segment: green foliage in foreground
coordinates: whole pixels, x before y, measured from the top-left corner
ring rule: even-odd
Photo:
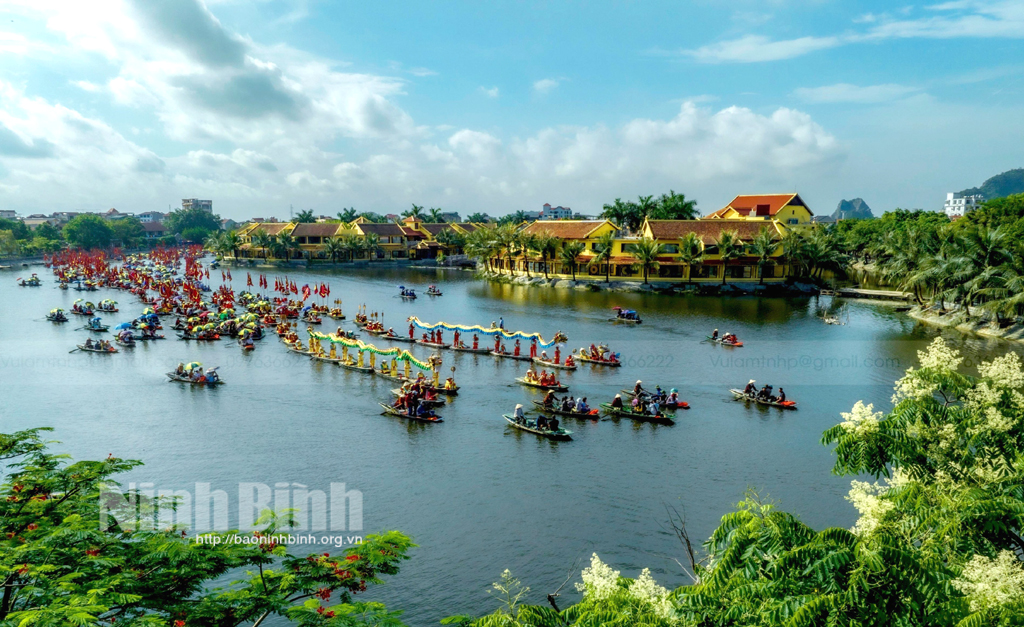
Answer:
[[[494,586],[500,609],[482,618],[456,616],[445,620],[449,624],[479,627],[637,625],[662,626],[953,626],[1024,625],[1024,541],[1020,535],[1024,519],[1024,372],[1015,352],[981,365],[976,379],[957,371],[963,359],[939,339],[919,355],[921,364],[896,383],[893,411],[886,415],[859,401],[841,423],[824,432],[823,443],[836,446],[835,474],[869,476],[883,482],[854,481],[848,498],[861,514],[853,529],[833,528],[817,531],[752,494],[723,519],[699,555],[690,555],[688,573],[694,584],[669,591],[657,585],[646,569],[635,579],[624,578],[594,555],[578,586],[584,600],[563,610],[521,604],[525,588],[507,571]],[[682,539],[689,543],[684,527],[675,526]]]
[[[109,457],[105,460],[73,462],[48,452],[40,428],[0,436],[0,459],[5,473],[0,495],[0,625],[26,627],[60,625],[216,626],[257,625],[273,615],[284,616],[301,626],[401,625],[398,615],[379,604],[354,599],[383,576],[395,574],[411,545],[409,538],[395,531],[365,537],[365,542],[335,557],[327,554],[298,557],[290,555],[286,547],[269,542],[259,544],[197,543],[180,528],[134,529],[116,524],[103,530],[98,510],[101,486],[112,486],[111,477],[139,466],[138,462]],[[261,521],[268,526],[261,532],[264,537],[288,531],[292,518],[265,513]],[[136,494],[139,503],[157,505]],[[235,580],[224,584],[223,576]]]

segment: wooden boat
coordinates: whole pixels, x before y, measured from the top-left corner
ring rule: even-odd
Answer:
[[[662,414],[655,416],[643,413],[638,413],[626,408],[618,409],[612,407],[610,403],[601,403],[600,407],[606,414],[617,417],[623,417],[642,422],[647,422],[670,425],[674,425],[674,420],[666,415]]]
[[[458,352],[462,352],[478,354],[487,354],[491,352],[491,348],[487,347],[479,347],[475,349],[470,346],[465,346],[457,347],[453,345],[450,350]]]
[[[189,336],[183,333],[181,333],[176,335],[180,339],[188,341],[220,341],[220,335],[214,335],[213,337],[209,337]]]
[[[308,349],[300,344],[296,346],[292,345],[288,345],[287,348],[290,351],[301,355],[310,356],[314,355]]]
[[[82,330],[86,330],[94,332],[105,332],[109,330],[109,325],[102,325],[97,327],[89,326],[85,326],[81,327]]]
[[[58,316],[51,314],[47,314],[46,320],[57,323],[61,323],[68,322],[68,318],[62,315]]]
[[[425,293],[430,296],[441,296],[444,294],[439,290],[433,290],[433,291],[428,288],[428,289]]]
[[[734,347],[743,347],[743,342],[738,341],[734,343],[729,342],[725,342],[720,339],[715,339],[710,336],[706,336],[706,340],[715,343],[719,344],[723,346]]]
[[[614,318],[610,318],[609,321],[617,323],[636,324],[640,324],[643,322],[641,318],[633,319],[616,317]]]
[[[133,341],[128,342],[124,341],[119,338],[115,338],[115,343],[121,346],[129,348],[136,346],[137,342]]]
[[[139,336],[135,338],[138,341],[142,341],[159,340],[166,339],[164,335],[160,335],[148,336]]]
[[[376,337],[389,340],[394,341],[409,343],[416,343],[420,341],[412,338],[396,335],[388,335],[386,332],[382,334],[376,334]]]
[[[375,370],[373,373],[385,379],[402,383],[415,382],[415,379],[406,378],[401,372],[396,376],[392,376],[388,370]],[[457,395],[460,388],[456,385],[453,389],[448,389],[443,386],[435,387],[424,382],[423,386],[436,394],[441,394],[449,396]]]
[[[558,369],[569,370],[574,370],[578,368],[576,364],[570,365],[572,366],[565,365],[564,361],[561,363],[557,364],[552,361],[548,361],[542,360],[539,356],[532,359],[533,363],[546,367]]]
[[[669,410],[682,409],[689,409],[690,407],[688,403],[680,400],[675,404],[659,401],[659,406],[663,409]],[[621,393],[629,398],[633,398],[635,396],[632,390],[622,389]],[[653,398],[650,394],[643,395],[648,398]]]
[[[419,403],[426,405],[429,407],[436,407],[445,405],[448,399],[441,397],[435,399],[429,400],[422,398],[419,399]],[[390,390],[393,395],[397,397],[402,395],[404,393],[401,388],[395,388]]]
[[[504,353],[496,352],[490,349],[489,354],[498,357],[505,358],[522,361],[532,361],[532,358],[528,355],[515,355],[511,353]]]
[[[71,314],[91,317],[95,316],[95,310],[78,310],[72,309],[70,312]]]
[[[515,379],[518,382],[523,385],[540,389],[556,391],[557,392],[568,392],[568,387],[560,384],[552,386],[529,381],[524,377],[520,377]]]
[[[751,401],[759,404],[778,407],[785,409],[796,409],[796,402],[788,400],[781,402],[768,400],[759,398],[745,394],[742,390],[734,389],[730,389],[730,391],[737,399],[741,399],[745,401]]]
[[[184,383],[201,386],[209,386],[222,385],[226,382],[220,379],[214,382],[206,381],[193,381],[190,377],[179,375],[175,372],[168,372],[166,375],[170,381]]]
[[[418,344],[438,349],[446,349],[451,347],[451,344],[441,343],[437,343],[428,341],[420,340],[416,340],[415,344]]]
[[[91,352],[105,354],[110,354],[120,352],[115,348],[111,347],[107,349],[95,348],[91,348],[87,347],[83,344],[84,345],[77,345],[78,349],[84,352]]]
[[[576,361],[581,362],[610,367],[621,367],[623,362],[617,361],[593,359],[592,358],[577,354],[573,356]]]
[[[340,357],[332,361],[328,356],[323,358],[319,358],[320,361],[325,361],[333,363],[342,368],[367,374],[374,374],[373,368],[366,366],[357,366],[358,362],[349,358],[349,361],[343,361]]]
[[[426,417],[403,413],[399,409],[380,402],[379,405],[383,408],[386,415],[396,416],[410,420],[421,422],[438,423],[443,422],[443,420],[440,416]]]
[[[518,429],[539,435],[550,439],[564,441],[571,441],[571,431],[560,428],[556,431],[538,429],[537,427],[526,424],[520,424],[516,422],[513,416],[503,413],[503,417],[509,424]]]
[[[582,413],[574,411],[566,411],[552,407],[545,406],[542,401],[532,400],[531,402],[543,412],[557,415],[581,419],[595,419],[599,418],[599,413],[597,409],[591,409],[591,411],[587,413]]]

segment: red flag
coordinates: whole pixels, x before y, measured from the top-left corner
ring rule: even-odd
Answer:
[[[302,287],[302,299],[303,301],[307,300],[310,296],[311,292],[310,288],[308,284],[307,284]]]
[[[229,269],[227,272],[227,278],[229,282],[233,280]]]
[[[253,280],[252,282],[251,274],[247,272],[247,287],[249,287],[253,286]]]
[[[208,279],[210,278],[209,268],[208,267],[205,271],[205,278]]]
[[[293,282],[291,285],[290,289],[292,294],[298,294],[298,290],[296,284]]]

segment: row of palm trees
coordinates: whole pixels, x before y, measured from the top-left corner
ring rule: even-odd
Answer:
[[[722,231],[714,243],[712,253],[696,233],[688,233],[675,242],[679,261],[689,267],[688,280],[692,283],[694,273],[704,262],[706,254],[717,254],[724,267],[740,257],[755,257],[761,284],[763,283],[766,269],[776,264],[780,247],[785,251],[783,257],[791,267],[810,276],[818,276],[827,269],[839,267],[838,243],[824,239],[816,233],[808,236],[789,232],[781,241],[772,229],[765,227],[749,243],[742,241],[735,231]],[[466,252],[471,256],[484,260],[488,268],[501,274],[506,267],[511,275],[518,259],[523,259],[525,272],[530,277],[530,258],[540,257],[545,278],[549,278],[549,260],[560,262],[575,279],[582,262],[583,267],[601,266],[605,267],[605,281],[609,282],[616,232],[609,232],[595,240],[590,258],[580,259],[586,251],[585,243],[562,240],[547,233],[524,233],[511,223],[491,228],[481,228],[470,234],[466,242]],[[665,255],[668,243],[644,237],[630,242],[629,255],[633,258],[632,269],[642,274],[644,283],[648,283],[650,274],[660,268],[658,258]],[[721,283],[726,284],[728,276],[723,270]]]
[[[879,274],[886,283],[911,292],[919,304],[929,303],[945,310],[948,303],[960,308],[969,319],[973,315],[972,306],[991,313],[999,323],[1024,315],[1024,255],[1015,253],[1015,243],[1003,227],[991,228],[981,227],[965,231],[954,229],[952,225],[934,229],[916,226],[887,233],[880,241],[870,245],[870,252],[875,258]]]
[[[349,234],[325,239],[323,243],[324,255],[334,261],[355,260],[368,252],[372,258],[381,249],[379,236],[375,233],[369,233],[364,236]],[[261,257],[265,259],[290,259],[305,252],[296,239],[285,233],[271,235],[262,229],[258,229],[251,235],[251,247],[262,252]],[[205,242],[206,248],[225,257],[230,255],[237,259],[239,250],[244,242],[234,231],[212,233]]]

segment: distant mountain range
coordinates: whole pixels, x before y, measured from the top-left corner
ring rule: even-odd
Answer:
[[[1024,193],[1024,168],[1017,168],[1001,173],[986,180],[981,186],[963,190],[959,194],[968,195],[983,195],[985,200],[990,200],[1016,194]]]
[[[860,198],[856,198],[851,200],[841,200],[838,205],[836,210],[831,214],[832,221],[843,219],[869,219],[874,217],[870,208],[864,200]]]

